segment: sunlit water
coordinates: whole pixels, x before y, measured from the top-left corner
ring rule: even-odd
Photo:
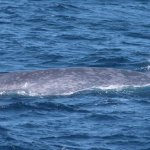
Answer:
[[[80,67],[84,66],[97,67],[108,67],[135,70],[145,72],[149,72],[150,68],[150,3],[148,0],[134,0],[130,1],[114,0],[92,0],[80,1],[66,0],[62,1],[46,0],[39,1],[33,0],[23,0],[19,1],[15,0],[0,1],[0,72],[13,72],[21,70],[38,70],[56,67]],[[50,96],[41,96],[25,94],[21,91],[17,93],[1,93],[0,98],[0,149],[3,150],[134,150],[150,150],[150,86],[144,87],[137,87],[101,89],[82,91],[66,95]]]

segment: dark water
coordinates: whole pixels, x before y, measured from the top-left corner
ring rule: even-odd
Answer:
[[[110,1],[108,0],[83,0],[85,1],[73,0],[56,1],[52,0],[23,0],[19,1],[15,0],[0,0],[0,71],[3,72],[23,70],[37,70],[58,67],[88,66],[95,67],[109,67],[135,70],[144,72],[149,71],[150,65],[150,0],[133,0],[129,1],[115,0]],[[58,96],[36,97],[13,94],[0,95],[0,149],[3,150],[134,150],[150,150],[150,87],[141,88],[122,89],[87,92],[83,92],[68,96]]]

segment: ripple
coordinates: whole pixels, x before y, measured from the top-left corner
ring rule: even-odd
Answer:
[[[55,110],[60,111],[73,112],[78,112],[85,113],[89,112],[83,109],[80,109],[77,107],[73,105],[66,105],[59,103],[45,102],[43,103],[35,103],[35,107],[38,109],[44,110],[42,109],[47,110]]]
[[[105,114],[101,114],[93,113],[93,114],[86,116],[86,119],[90,120],[99,121],[118,121],[120,118],[119,117],[115,115]]]
[[[150,39],[150,35],[146,33],[145,34],[143,33],[133,33],[135,32],[131,33],[131,32],[125,35],[131,37],[135,38],[139,38],[149,40]]]

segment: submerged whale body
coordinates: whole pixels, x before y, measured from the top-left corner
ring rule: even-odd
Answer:
[[[150,75],[144,73],[133,71],[117,69],[107,68],[94,68],[86,67],[84,68],[63,68],[44,70],[38,71],[24,72],[2,73],[0,75],[0,93],[4,92],[23,91],[27,93],[32,93],[36,95],[63,95],[73,93],[84,90],[89,90],[97,88],[104,89],[116,88],[123,87],[138,87],[150,85]]]

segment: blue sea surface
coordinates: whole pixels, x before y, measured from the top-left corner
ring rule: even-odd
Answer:
[[[107,67],[134,70],[144,72],[149,72],[150,68],[150,1],[148,0],[88,0],[49,0],[0,0],[0,72],[6,72],[42,70],[50,68],[75,67]],[[15,93],[11,94],[8,93],[0,95],[0,150],[134,150],[150,150],[150,87],[135,88],[104,90],[99,90],[75,93],[67,96],[36,96],[24,95]]]

